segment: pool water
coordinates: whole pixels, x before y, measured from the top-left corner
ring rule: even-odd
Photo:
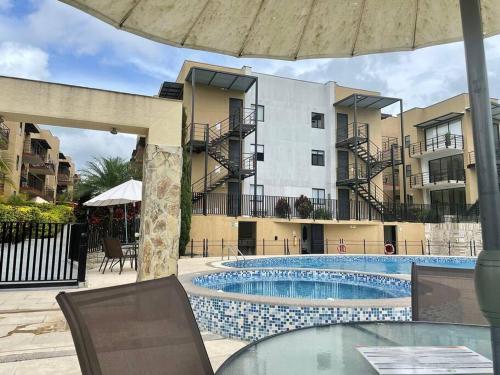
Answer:
[[[235,282],[212,286],[210,288],[225,292],[253,295],[306,299],[372,299],[389,298],[406,297],[410,295],[404,290],[386,289],[352,283],[315,281],[297,280],[249,280]]]
[[[324,270],[282,269],[249,269],[247,270],[240,270],[217,272],[195,277],[192,281],[194,285],[214,290],[223,297],[224,293],[235,293],[239,294],[287,298],[332,300],[367,299],[380,299],[409,297],[411,292],[411,285],[410,280],[383,275]]]
[[[323,256],[296,256],[265,258],[249,259],[224,263],[225,266],[240,268],[297,268],[320,269],[347,270],[353,271],[383,273],[390,274],[410,274],[412,261],[420,265],[444,267],[457,268],[474,268],[476,259],[468,257],[402,256],[387,256],[325,255]]]

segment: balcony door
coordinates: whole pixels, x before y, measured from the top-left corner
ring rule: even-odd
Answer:
[[[463,181],[465,177],[464,174],[464,165],[463,154],[462,154],[431,160],[429,162],[429,182],[432,183],[436,182],[445,181],[456,180]]]

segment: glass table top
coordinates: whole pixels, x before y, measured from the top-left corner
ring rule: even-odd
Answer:
[[[359,346],[466,346],[491,360],[490,327],[450,324],[412,322],[398,323],[387,323],[372,323],[340,324],[302,329],[275,336],[247,346],[226,361],[217,372],[217,375],[243,375],[247,374],[258,375],[305,374],[309,375],[320,374],[378,374],[355,348]]]

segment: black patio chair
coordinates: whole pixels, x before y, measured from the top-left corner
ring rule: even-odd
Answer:
[[[412,320],[417,321],[442,322],[468,324],[489,325],[487,321],[480,310],[475,291],[474,276],[474,269],[449,268],[416,265],[413,262],[412,267]]]
[[[213,371],[186,293],[175,275],[165,278],[117,286],[72,293],[61,292],[56,298],[68,322],[75,346],[81,370],[83,375],[156,375],[160,374],[185,375],[213,375]]]
[[[110,270],[119,262],[120,268],[119,274],[121,274],[126,259],[130,259],[131,263],[131,267],[133,267],[133,260],[135,260],[136,255],[136,251],[124,253],[121,244],[119,240],[114,238],[103,238],[103,243],[104,257],[101,263],[99,270],[100,272],[104,263],[103,275],[109,262],[111,259]]]

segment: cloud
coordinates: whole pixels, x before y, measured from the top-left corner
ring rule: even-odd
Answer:
[[[13,4],[11,0],[0,0],[0,11],[7,11],[11,9]]]
[[[0,74],[10,76],[42,80],[47,79],[50,75],[48,67],[49,62],[49,58],[48,54],[39,48],[12,42],[2,42],[0,45]]]

